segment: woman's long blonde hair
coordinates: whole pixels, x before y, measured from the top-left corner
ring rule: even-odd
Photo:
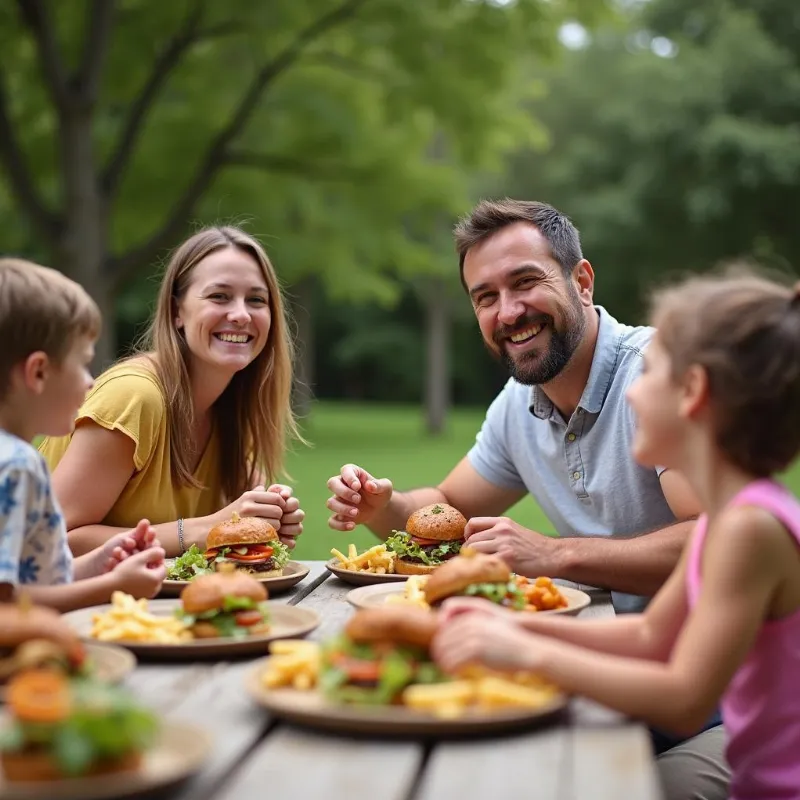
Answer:
[[[133,357],[146,359],[152,366],[165,393],[168,415],[172,477],[177,484],[199,486],[192,473],[192,429],[194,414],[188,371],[188,346],[175,324],[177,305],[187,290],[194,267],[210,254],[232,246],[251,256],[261,268],[269,293],[271,325],[267,341],[262,351],[247,367],[236,373],[212,408],[220,449],[220,477],[226,501],[230,502],[252,487],[258,473],[270,484],[283,473],[284,457],[290,439],[302,439],[291,406],[294,351],[287,314],[274,268],[261,245],[242,230],[231,226],[215,226],[197,232],[174,251],[163,276],[154,315]]]

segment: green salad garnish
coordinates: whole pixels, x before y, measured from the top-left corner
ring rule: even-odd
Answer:
[[[210,566],[203,554],[194,543],[180,557],[176,558],[172,565],[168,568],[167,575],[167,580],[174,580],[189,581],[199,575],[209,574],[214,571]]]

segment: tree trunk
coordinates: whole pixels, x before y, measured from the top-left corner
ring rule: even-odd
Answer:
[[[426,348],[427,352],[426,365],[425,398],[426,428],[430,435],[440,435],[444,430],[450,403],[450,378],[449,345],[451,321],[447,287],[442,279],[432,279],[425,294],[426,318]]]
[[[97,303],[103,316],[102,332],[95,348],[96,354],[93,366],[96,372],[108,366],[116,357],[115,316],[115,303],[116,287],[106,269],[108,253],[107,209],[100,189],[93,151],[91,110],[77,105],[65,111],[62,116],[59,141],[62,167],[65,216],[63,230],[58,243],[56,266],[88,291]]]
[[[291,303],[296,329],[295,341],[297,349],[293,401],[295,413],[302,418],[310,413],[313,396],[315,373],[314,362],[315,350],[313,312],[316,284],[316,279],[312,276],[307,276],[291,286]]]

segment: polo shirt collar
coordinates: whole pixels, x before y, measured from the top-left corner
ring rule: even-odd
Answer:
[[[595,306],[599,319],[598,336],[588,381],[578,406],[586,412],[595,414],[600,412],[616,369],[618,354],[623,334],[623,326],[601,306]],[[529,411],[539,419],[549,419],[555,412],[554,406],[539,385],[531,387]]]

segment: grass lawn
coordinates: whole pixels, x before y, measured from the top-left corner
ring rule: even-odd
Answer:
[[[306,513],[305,530],[294,555],[300,559],[326,559],[330,557],[330,547],[342,549],[352,540],[360,549],[376,542],[375,537],[364,527],[345,534],[331,530],[326,521],[329,515],[325,503],[330,493],[326,486],[327,479],[338,472],[342,464],[353,461],[379,477],[389,477],[400,490],[437,483],[468,451],[483,419],[484,409],[456,409],[450,416],[447,432],[439,438],[430,438],[424,432],[423,412],[419,407],[318,403],[305,425],[305,435],[312,443],[312,448],[296,447],[288,462],[292,483]],[[523,525],[547,533],[553,533],[552,525],[529,496],[511,509],[509,515]],[[795,493],[800,495],[800,463],[796,463],[785,479]]]

